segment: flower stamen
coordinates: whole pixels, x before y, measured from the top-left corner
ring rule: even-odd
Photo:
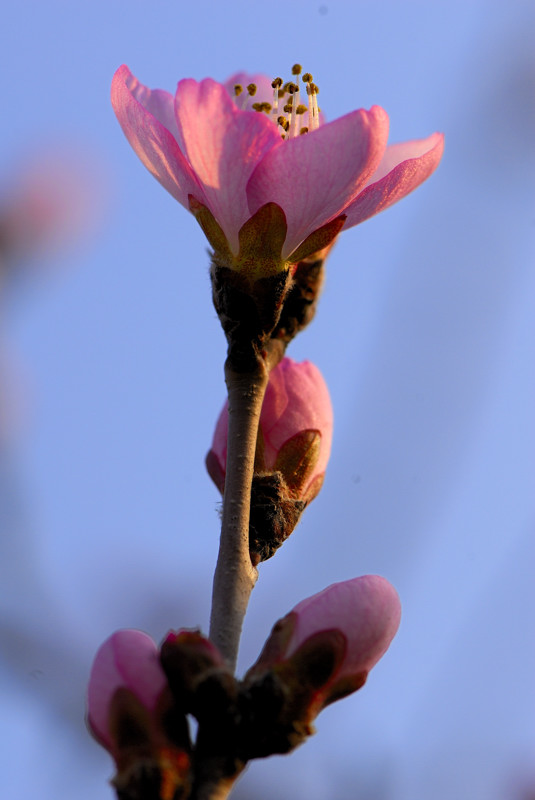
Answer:
[[[272,111],[273,119],[276,123],[279,115],[278,112],[279,90],[282,85],[282,80],[279,76],[272,81],[271,85],[273,89],[273,96]]]
[[[310,130],[316,130],[319,126],[319,110],[317,102],[317,95],[319,91],[318,87],[313,81],[313,76],[309,73],[305,73],[301,79],[307,84],[306,89],[308,97],[309,125]]]
[[[234,93],[236,105],[242,110],[251,109],[260,113],[266,113],[275,124],[282,128],[282,139],[291,139],[317,129],[320,125],[319,110],[317,100],[318,87],[313,81],[312,74],[307,72],[302,74],[302,66],[296,63],[291,68],[292,80],[283,83],[283,78],[277,77],[271,81],[272,97],[271,103],[264,99],[251,103],[249,99],[257,95],[258,87],[254,82],[244,86],[240,84],[234,84]],[[299,78],[306,84],[307,100],[307,105],[300,102],[300,94],[301,90]],[[300,118],[308,113],[308,120]]]

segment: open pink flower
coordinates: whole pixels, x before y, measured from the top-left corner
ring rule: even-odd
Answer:
[[[174,97],[165,91],[147,89],[122,65],[114,75],[111,93],[113,108],[129,142],[146,167],[179,202],[195,214],[216,253],[220,264],[251,273],[260,240],[265,255],[261,274],[271,274],[297,262],[331,243],[342,228],[353,226],[384,209],[413,190],[435,170],[443,151],[443,135],[436,133],[426,138],[387,147],[388,117],[383,108],[360,109],[324,125],[317,107],[316,88],[310,75],[303,76],[306,84],[308,108],[299,102],[298,83],[272,88],[267,77],[238,74],[224,85],[207,78],[200,82],[190,79],[180,80]],[[235,85],[242,89],[247,83],[250,88],[236,95]]]
[[[369,672],[387,650],[399,626],[401,611],[398,595],[389,582],[380,576],[368,575],[334,584],[317,594],[301,602],[285,617],[276,624],[257,662],[249,671],[248,676],[262,675],[267,670],[274,670],[292,683],[303,678],[309,666],[315,682],[309,701],[309,711],[312,718],[327,704],[354,691],[363,685]],[[318,667],[323,661],[324,667]]]
[[[298,363],[286,357],[272,370],[262,407],[259,428],[259,440],[255,470],[264,472],[281,471],[289,487],[294,487],[296,495],[300,498],[312,499],[321,486],[331,450],[333,415],[329,393],[325,382],[318,368],[309,361]],[[224,406],[217,423],[211,450],[207,458],[207,466],[210,475],[219,489],[223,493],[226,467],[228,427],[228,401]]]

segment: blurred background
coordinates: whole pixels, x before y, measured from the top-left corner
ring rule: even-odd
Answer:
[[[414,194],[379,216],[343,234],[329,260],[326,286],[316,320],[289,348],[290,357],[315,361],[331,389],[336,423],[332,456],[323,490],[278,556],[263,565],[247,616],[240,657],[240,672],[254,661],[273,623],[302,599],[335,582],[366,573],[381,573],[397,587],[404,607],[400,632],[362,691],[324,711],[317,721],[318,734],[292,755],[252,763],[236,790],[236,799],[377,800],[529,800],[535,791],[533,586],[534,362],[535,8],[531,0],[342,1],[239,2],[110,0],[89,3],[21,1],[4,9],[2,124],[0,128],[0,218],[12,233],[0,264],[0,544],[2,732],[0,783],[2,796],[15,800],[111,800],[111,759],[89,738],[84,725],[84,692],[93,655],[102,641],[118,627],[141,627],[159,641],[169,628],[208,625],[211,585],[218,544],[218,494],[202,465],[224,397],[224,338],[211,304],[205,239],[195,222],[144,169],[127,143],[109,105],[109,86],[116,67],[125,62],[145,85],[173,90],[180,77],[224,79],[239,69],[285,77],[296,60],[313,73],[327,119],[376,103],[389,111],[392,142],[446,132],[446,150],[439,171]]]

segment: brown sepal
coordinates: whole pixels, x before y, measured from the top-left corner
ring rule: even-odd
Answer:
[[[302,430],[286,441],[278,451],[275,463],[274,470],[279,471],[283,474],[286,484],[294,497],[302,499],[304,490],[318,461],[321,447],[321,432],[316,429]]]
[[[368,672],[360,672],[359,674],[346,676],[333,684],[324,700],[323,707],[348,696],[363,687],[367,679]]]
[[[344,656],[346,644],[345,638],[338,630],[328,630],[309,637],[293,655],[266,667],[270,662],[269,651],[262,654],[257,663],[245,676],[241,691],[243,728],[240,741],[245,759],[268,756],[272,754],[290,752],[316,731],[312,723],[324,704],[322,691],[338,668]]]
[[[233,260],[233,256],[224,233],[219,224],[215,219],[209,209],[201,203],[192,195],[188,195],[189,206],[210,244],[218,256],[220,262],[231,266]]]
[[[325,473],[321,473],[315,477],[308,487],[303,497],[304,502],[308,505],[319,493],[322,487],[324,481]]]
[[[110,705],[110,735],[114,744],[114,756],[117,766],[117,773],[112,783],[120,800],[184,800],[189,796],[191,764],[191,746],[187,721],[184,712],[175,706],[169,692],[163,692],[154,710],[150,712],[131,691],[121,687],[115,692]]]
[[[236,268],[252,285],[259,279],[273,276],[284,269],[284,263],[281,256],[287,233],[287,224],[284,212],[277,204],[271,202],[264,205],[249,219],[245,222],[239,232],[239,251],[236,261]]]
[[[118,800],[186,800],[190,797],[191,781],[190,761],[184,754],[162,752],[160,758],[156,760],[145,760],[139,761],[118,774],[112,779],[111,783],[115,790]]]
[[[256,662],[247,672],[244,678],[244,684],[250,683],[256,675],[265,673],[272,666],[283,659],[294,631],[297,620],[297,616],[295,612],[291,612],[277,621],[264,645],[260,655]]]
[[[213,643],[196,630],[184,630],[175,635],[171,633],[163,642],[160,649],[160,662],[166,675],[170,690],[177,704],[187,713],[192,713],[198,718],[201,686],[207,681],[213,681],[216,675],[216,681],[225,685],[233,686],[234,679],[227,667],[223,658]]]
[[[347,215],[341,215],[313,232],[309,235],[287,259],[291,263],[295,264],[319,252],[332,244],[340,232],[346,220]]]
[[[293,282],[284,302],[278,323],[272,334],[273,338],[280,339],[287,344],[302,330],[311,322],[314,317],[324,278],[324,257],[313,257],[309,260],[304,260],[298,263],[293,276]]]
[[[273,472],[265,474],[254,474],[252,485],[249,530],[249,543],[251,559],[254,566],[272,557],[276,551],[290,535],[295,528],[306,505],[304,501],[293,497],[280,472]]]

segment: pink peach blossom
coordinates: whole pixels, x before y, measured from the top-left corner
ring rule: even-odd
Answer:
[[[107,749],[114,750],[109,731],[109,715],[111,699],[118,688],[125,688],[131,690],[149,711],[153,710],[167,683],[165,675],[159,661],[159,651],[152,638],[140,630],[118,630],[104,642],[99,649],[92,665],[87,695],[88,722],[94,735]]]
[[[325,382],[318,368],[309,361],[298,363],[286,357],[272,370],[262,407],[259,426],[262,442],[265,471],[272,471],[278,468],[284,473],[284,459],[280,458],[281,450],[293,437],[306,431],[318,432],[320,439],[320,445],[316,460],[307,475],[305,485],[300,488],[301,495],[306,495],[308,488],[325,472],[331,450],[333,415],[329,393]],[[228,422],[228,402],[224,405],[215,429],[211,452],[216,459],[210,458],[208,462],[212,464],[210,474],[217,486],[223,492],[227,450]]]
[[[68,253],[70,249],[95,231],[101,217],[102,207],[107,203],[107,194],[97,160],[87,148],[57,145],[25,153],[23,160],[13,166],[9,174],[3,175],[0,190],[0,274],[2,270],[2,261],[9,265]]]
[[[436,133],[427,138],[387,147],[389,119],[384,109],[374,105],[369,111],[360,109],[328,123],[310,110],[302,116],[310,131],[304,135],[294,135],[297,130],[293,124],[284,142],[273,114],[252,112],[253,99],[268,102],[274,93],[268,78],[240,73],[223,85],[209,78],[200,82],[190,79],[180,80],[175,96],[161,90],[148,90],[123,64],[114,75],[111,95],[113,108],[129,142],[145,166],[180,203],[195,214],[218,255],[230,268],[247,270],[246,245],[239,237],[245,223],[268,204],[275,204],[283,213],[262,229],[262,235],[281,242],[275,270],[295,263],[319,249],[317,237],[308,238],[329,223],[340,221],[330,231],[331,241],[341,229],[353,226],[393,204],[421,184],[436,169],[443,151],[443,135]],[[256,97],[231,97],[231,86],[250,82],[257,86]]]

